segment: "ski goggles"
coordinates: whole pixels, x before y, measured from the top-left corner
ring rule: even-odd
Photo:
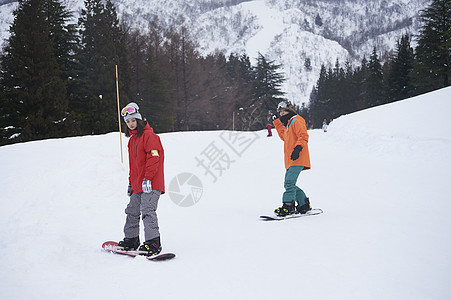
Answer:
[[[124,116],[129,115],[139,112],[137,111],[139,110],[134,107],[128,106],[129,107],[124,107],[121,112],[122,117],[126,117]]]
[[[280,110],[288,108],[287,107],[287,103],[284,101],[282,101],[278,104],[277,111],[280,112]]]

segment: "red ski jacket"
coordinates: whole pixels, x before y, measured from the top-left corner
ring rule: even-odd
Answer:
[[[132,186],[133,192],[137,193],[142,192],[142,183],[144,179],[151,180],[153,190],[159,190],[163,193],[165,193],[164,173],[164,151],[159,137],[154,132],[152,128],[147,123],[141,136],[138,136],[136,130],[130,130],[130,138],[128,143],[129,161],[129,166],[130,170],[129,175],[129,184]]]

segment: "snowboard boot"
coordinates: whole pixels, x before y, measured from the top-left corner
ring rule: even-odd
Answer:
[[[295,202],[293,201],[291,202],[284,202],[282,207],[277,208],[274,212],[276,216],[283,217],[284,217],[288,215],[295,214],[296,212]]]
[[[305,198],[305,204],[300,206],[298,205],[296,208],[297,213],[304,214],[305,214],[312,209],[310,203],[309,198]]]
[[[150,256],[155,255],[160,253],[162,249],[160,241],[160,237],[159,237],[152,239],[145,242],[139,247],[138,251],[140,255]]]
[[[120,241],[117,246],[117,249],[120,250],[128,251],[135,250],[139,247],[140,243],[139,236],[138,237],[132,238],[124,238],[124,240]]]

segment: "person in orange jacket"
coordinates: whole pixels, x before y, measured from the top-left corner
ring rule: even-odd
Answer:
[[[284,143],[284,156],[286,172],[284,182],[285,191],[282,198],[283,206],[278,208],[273,212],[278,216],[285,216],[299,213],[304,214],[311,210],[309,198],[305,194],[303,190],[296,186],[298,177],[301,171],[310,169],[310,160],[308,146],[308,141],[309,137],[304,119],[300,116],[296,114],[292,105],[282,100],[278,105],[278,112],[280,117],[273,121],[279,136]]]
[[[131,102],[122,109],[121,113],[128,128],[126,135],[129,139],[128,145],[129,159],[129,183],[127,194],[131,199],[125,210],[127,216],[124,228],[125,239],[118,243],[118,249],[125,250],[136,250],[139,246],[138,253],[145,255],[152,255],[157,254],[162,250],[157,216],[156,211],[160,195],[165,193],[164,178],[164,151],[160,139],[149,125],[147,121],[143,120],[136,103]],[[143,218],[145,241],[140,247],[139,232],[140,215]]]

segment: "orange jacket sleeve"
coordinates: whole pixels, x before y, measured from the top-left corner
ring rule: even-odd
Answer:
[[[277,119],[273,122],[276,129],[281,140],[284,141],[285,141],[284,136],[285,138],[285,133],[286,129],[283,125],[279,119]]]

